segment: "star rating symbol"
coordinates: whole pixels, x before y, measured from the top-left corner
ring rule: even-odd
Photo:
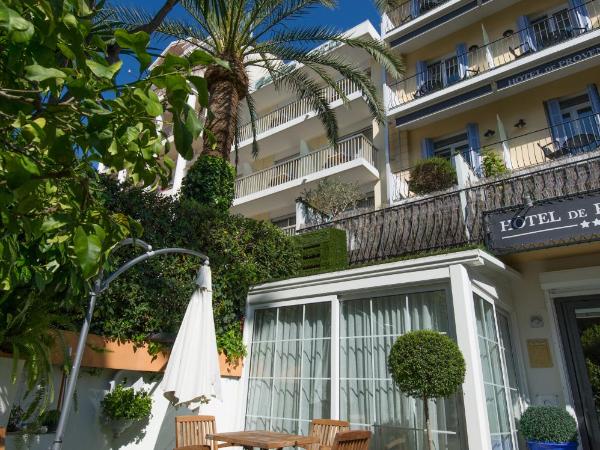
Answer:
[[[580,224],[582,228],[589,228],[590,224],[591,223],[585,220],[580,223]]]
[[[593,222],[594,226],[600,226],[600,218],[596,218]]]

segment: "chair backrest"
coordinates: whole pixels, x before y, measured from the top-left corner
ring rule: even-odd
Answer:
[[[214,416],[175,416],[176,432],[176,448],[195,445],[207,446],[214,450],[216,450],[217,446],[212,440],[208,440],[205,435],[209,434],[216,433],[216,424]]]
[[[332,447],[335,437],[338,432],[349,430],[349,423],[345,421],[325,419],[313,419],[311,425],[311,430],[310,435],[318,437],[321,446]]]
[[[331,450],[368,450],[370,440],[372,434],[370,431],[356,430],[351,431],[345,431],[337,433]]]

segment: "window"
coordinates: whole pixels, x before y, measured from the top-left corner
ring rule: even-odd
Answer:
[[[559,103],[559,104],[565,131],[566,137],[574,139],[575,137],[587,134],[591,134],[600,138],[600,130],[598,122],[598,118],[594,115],[589,97],[586,93],[582,95],[562,100]]]
[[[282,229],[283,232],[288,235],[294,235],[296,230],[296,218],[295,214],[290,216],[284,217],[272,220],[272,223],[276,226]]]
[[[331,311],[329,302],[258,310],[254,314],[254,331],[250,349],[251,353],[246,418],[246,429],[259,429],[293,433],[308,434],[309,424],[312,418],[330,418],[330,347]]]
[[[456,55],[451,55],[443,59],[427,64],[427,78],[433,87],[438,87],[447,86],[460,80],[460,72],[458,58]]]
[[[339,419],[351,421],[352,428],[365,428],[374,431],[373,448],[383,448],[384,444],[396,442],[399,447],[414,450],[425,450],[422,402],[403,395],[394,385],[387,370],[387,359],[391,346],[397,337],[409,331],[419,329],[433,329],[445,333],[450,333],[447,290],[442,289],[344,300],[340,304],[339,315],[334,317],[339,333],[333,342],[331,333],[332,313],[331,303],[316,303],[255,310],[250,350],[246,428],[278,431],[307,433],[312,418],[336,418],[334,410],[339,412]],[[430,405],[436,449],[462,450],[462,418],[456,398],[432,401]],[[339,367],[331,371],[331,348],[339,348]]]
[[[507,317],[496,310],[495,306],[476,294],[474,297],[479,349],[482,366],[489,425],[493,450],[514,450],[518,448],[515,418],[520,415],[520,399],[513,351]]]
[[[571,17],[568,8],[564,7],[558,10],[539,17],[532,21],[532,27],[536,43],[541,48],[547,47],[572,37],[573,31],[573,26]]]
[[[463,155],[469,151],[468,137],[466,133],[462,133],[448,138],[439,139],[434,141],[433,144],[434,156],[444,158],[453,162],[453,156],[460,154]]]

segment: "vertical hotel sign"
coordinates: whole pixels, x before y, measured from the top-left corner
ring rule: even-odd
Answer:
[[[517,251],[600,239],[600,191],[580,196],[544,202],[527,207],[514,208],[486,213],[485,218],[487,230],[487,246],[493,251],[499,253],[507,253]]]

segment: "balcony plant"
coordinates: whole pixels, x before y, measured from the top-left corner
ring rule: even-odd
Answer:
[[[433,157],[418,162],[410,171],[409,190],[418,195],[422,195],[450,188],[457,183],[457,175],[455,170],[449,161],[443,158],[437,157]]]
[[[486,177],[494,177],[502,175],[508,172],[508,170],[501,156],[496,152],[491,149],[484,149],[482,152],[482,165],[485,178]]]
[[[428,450],[434,450],[433,437],[429,414],[429,400],[454,395],[464,380],[466,368],[463,356],[457,344],[448,336],[435,331],[427,330],[420,330],[407,333],[399,337],[393,345],[388,358],[388,367],[393,380],[404,394],[422,400],[427,437],[426,441]]]
[[[152,399],[149,393],[144,390],[137,391],[131,387],[127,388],[124,384],[117,384],[111,392],[107,393],[101,403],[102,414],[104,421],[110,426],[114,438],[137,422],[141,422],[150,417],[152,408]]]
[[[531,406],[525,412],[521,418],[520,425],[520,430],[526,440],[530,450],[547,450],[551,449],[558,450],[562,449],[567,450],[575,450],[578,448],[577,437],[577,427],[575,419],[563,408],[552,406]]]

